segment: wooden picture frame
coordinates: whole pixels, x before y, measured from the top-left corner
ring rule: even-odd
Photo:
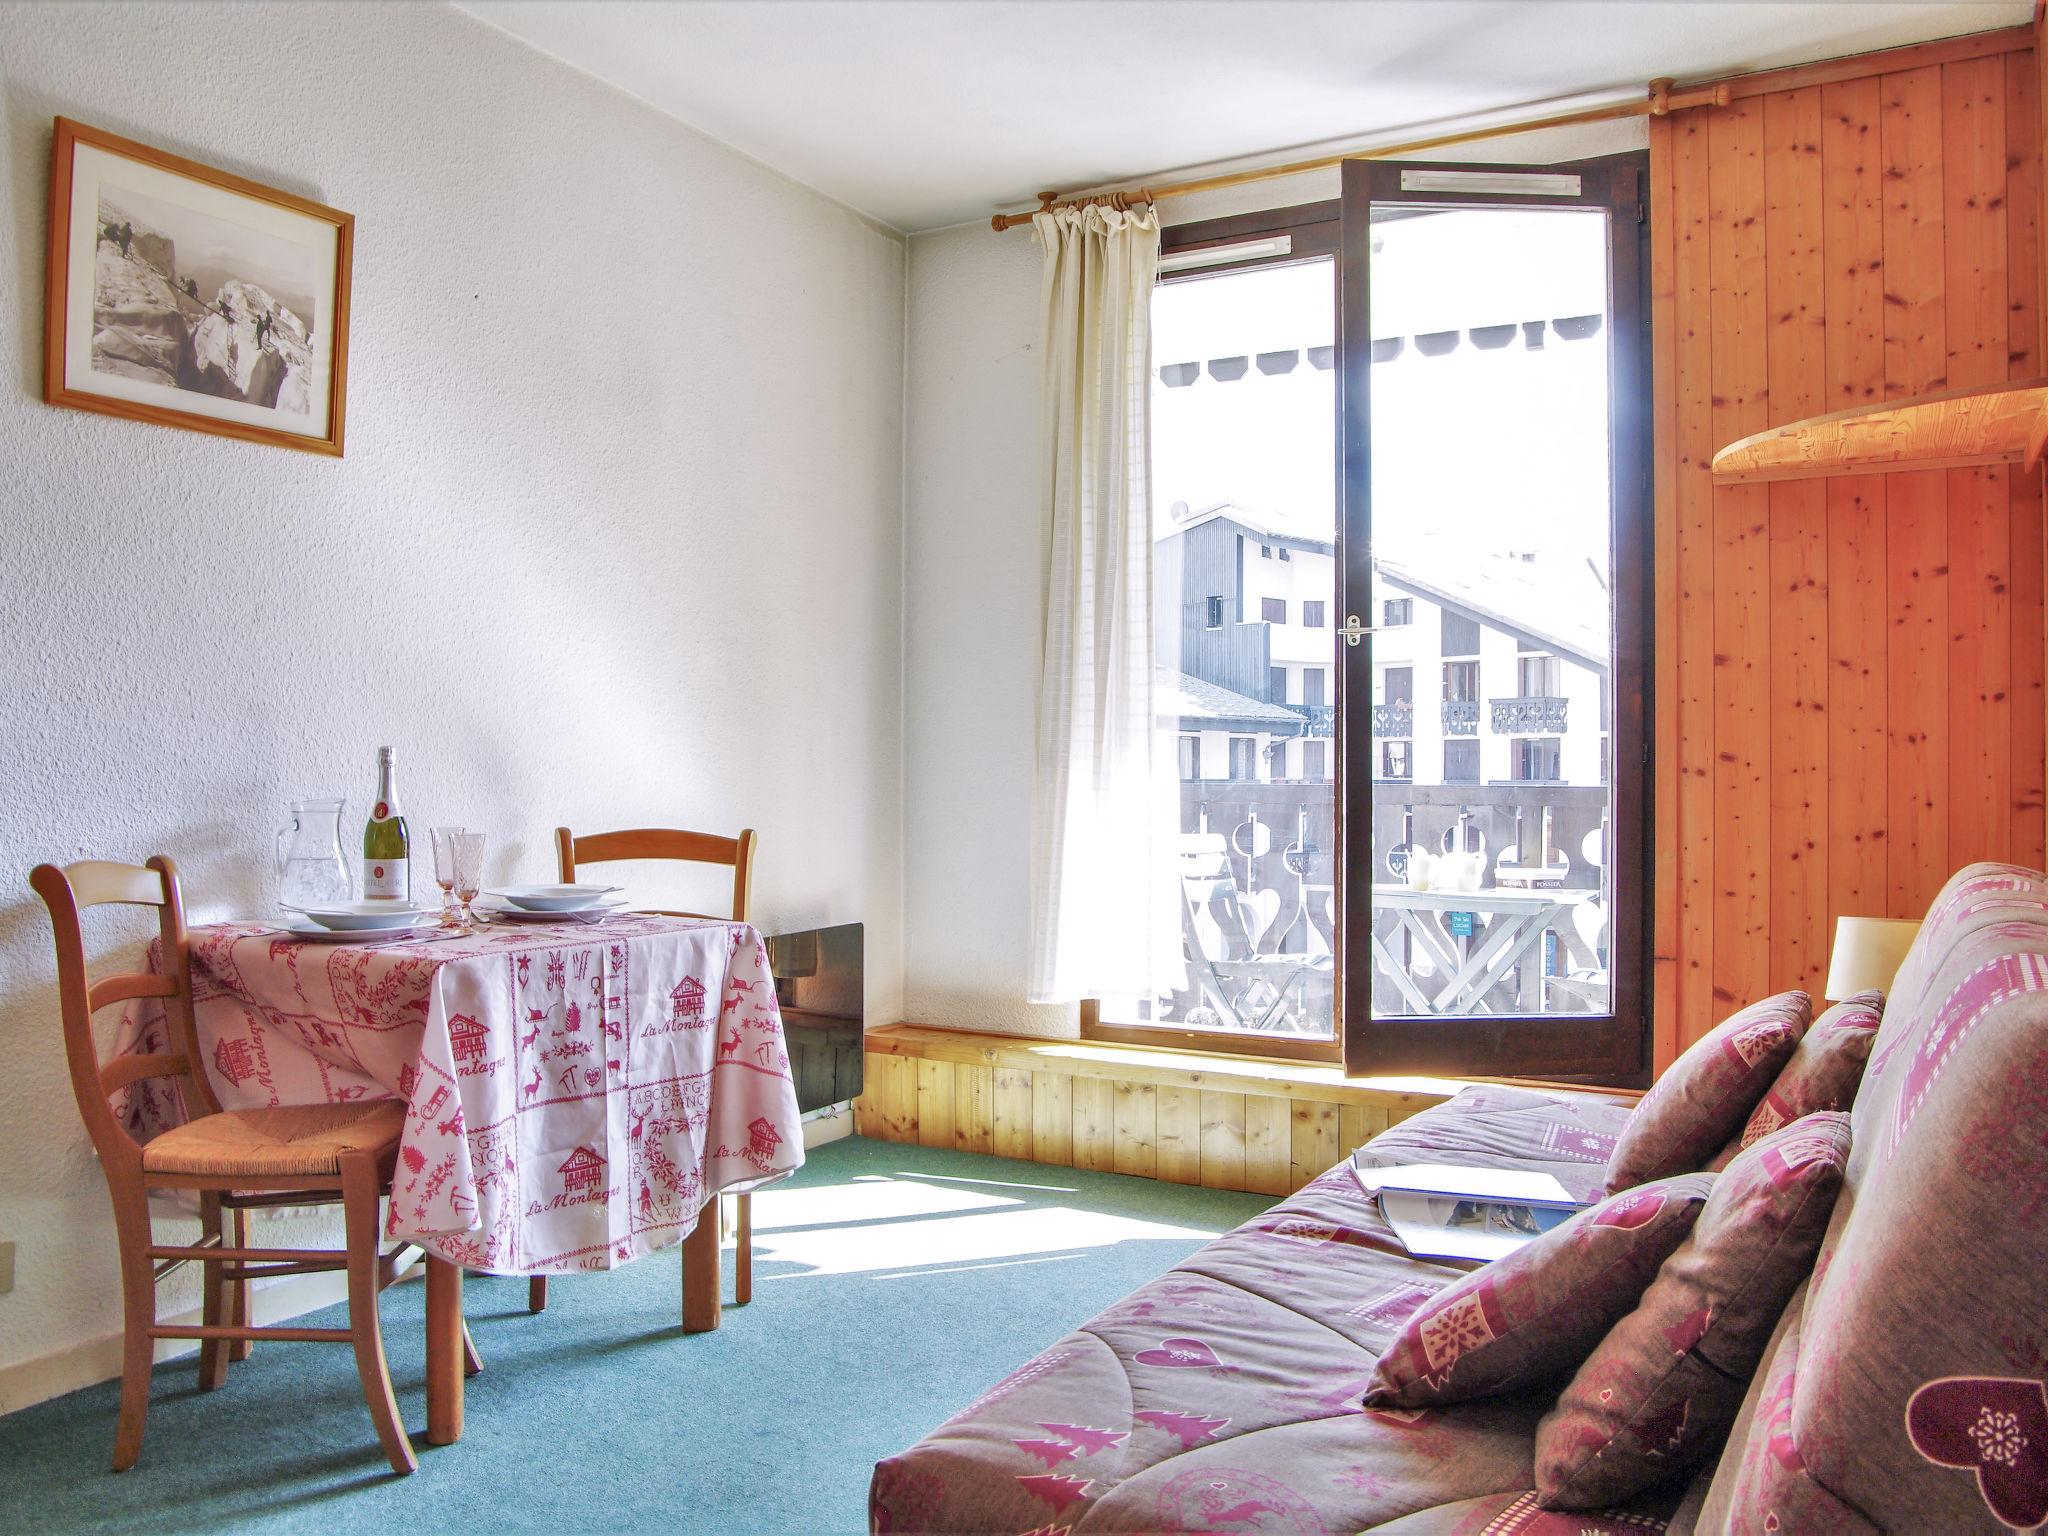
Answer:
[[[54,125],[46,297],[45,398],[49,404],[339,457],[343,450],[353,215],[59,116]]]

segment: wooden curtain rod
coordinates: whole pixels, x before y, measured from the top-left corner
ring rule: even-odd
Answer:
[[[1646,116],[1663,116],[1673,111],[1708,106],[1728,106],[1732,90],[1727,82],[1678,91],[1670,78],[1651,82],[1644,99],[1535,119],[1459,131],[1368,149],[1350,151],[1286,164],[1166,184],[1062,199],[1052,192],[1041,193],[1038,211],[991,216],[991,227],[998,232],[1030,224],[1037,213],[1063,207],[1103,205],[1121,209],[1158,200],[1226,188],[1338,166],[1350,160],[1386,159],[1455,145],[1557,127]]]

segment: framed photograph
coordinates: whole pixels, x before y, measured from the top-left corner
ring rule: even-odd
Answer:
[[[45,398],[51,404],[338,456],[342,453],[353,216],[61,117],[55,119],[46,323]]]

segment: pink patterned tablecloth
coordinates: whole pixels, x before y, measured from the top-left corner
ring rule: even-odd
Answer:
[[[681,1240],[712,1196],[772,1182],[803,1164],[801,1125],[764,941],[750,925],[633,915],[593,927],[568,923],[486,927],[467,937],[377,945],[305,943],[258,924],[216,924],[191,930],[196,1020],[211,1079],[224,1109],[399,1096],[409,1105],[386,1231],[470,1268],[509,1275],[607,1269]],[[184,1118],[169,1080],[144,1080],[132,1089],[125,1113],[143,1138]],[[120,1050],[164,1048],[161,1005],[133,1005],[121,1022]]]

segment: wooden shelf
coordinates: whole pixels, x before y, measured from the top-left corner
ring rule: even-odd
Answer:
[[[1716,484],[1735,485],[1843,474],[1889,473],[2000,464],[2037,465],[2048,437],[2048,379],[2035,379],[1996,386],[1959,389],[1865,406],[1806,419],[1746,437],[1721,449],[1711,461]]]

